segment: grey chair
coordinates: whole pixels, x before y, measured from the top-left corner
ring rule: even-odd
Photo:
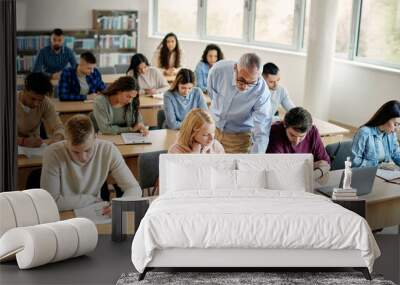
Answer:
[[[138,161],[139,183],[143,191],[147,188],[150,196],[155,194],[156,189],[155,187],[158,181],[159,173],[159,155],[168,152],[164,150],[165,151],[158,151],[146,153],[139,154]],[[150,194],[150,189],[152,192]]]
[[[345,169],[344,168],[344,161],[345,161],[347,157],[351,157],[351,160],[353,158],[351,148],[352,150],[352,140],[348,141],[344,141],[332,144],[330,144],[326,146],[326,150],[331,160],[331,170]]]
[[[116,73],[119,74],[126,74],[127,71],[129,67],[129,64],[116,64],[115,67]]]
[[[107,66],[105,67],[97,67],[97,68],[101,74],[116,74],[116,70],[114,66]]]
[[[158,129],[162,129],[165,128],[165,121],[166,119],[165,112],[162,108],[161,110],[158,110],[157,115],[157,125]]]

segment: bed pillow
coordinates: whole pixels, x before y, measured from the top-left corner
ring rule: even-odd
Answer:
[[[267,188],[268,185],[267,180],[267,171],[264,169],[260,170],[236,170],[236,175],[237,187],[238,189],[243,188]]]
[[[273,169],[267,170],[267,181],[268,181],[267,185],[268,189],[276,190],[299,191],[307,191],[308,179],[303,167],[294,167],[284,171]]]
[[[181,164],[171,163],[167,166],[169,167],[168,188],[172,191],[181,191],[197,189],[211,189],[211,167],[207,166],[200,166]]]
[[[212,167],[211,173],[212,179],[212,187],[213,191],[221,189],[228,190],[237,190],[236,170],[230,169],[224,169]]]

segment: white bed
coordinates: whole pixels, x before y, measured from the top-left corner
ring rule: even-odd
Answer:
[[[143,278],[148,269],[156,267],[345,267],[365,268],[364,274],[369,277],[374,261],[381,254],[367,222],[361,217],[321,196],[312,193],[312,155],[162,155],[160,159],[160,197],[153,202],[137,230],[132,246],[132,262]]]

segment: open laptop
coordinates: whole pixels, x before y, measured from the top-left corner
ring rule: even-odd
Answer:
[[[368,194],[372,191],[373,185],[378,167],[361,167],[359,168],[352,168],[352,172],[351,187],[357,190],[357,195],[359,196]],[[319,192],[327,196],[331,197],[333,192],[333,188],[342,188],[343,186],[344,174],[344,170],[343,170],[340,181],[339,185],[337,185],[322,187],[315,189]]]

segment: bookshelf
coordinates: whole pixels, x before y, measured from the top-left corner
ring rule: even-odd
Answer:
[[[78,62],[80,53],[88,50],[94,53],[98,60],[98,66],[102,67],[107,66],[113,66],[117,64],[129,64],[131,56],[137,52],[138,40],[138,12],[133,10],[92,10],[93,20],[93,25],[91,29],[73,30],[64,30],[65,38],[65,45],[74,50]],[[50,44],[50,36],[51,30],[38,30],[36,31],[17,31],[17,57],[16,61],[17,67],[17,74],[23,75],[31,71],[37,55],[40,49]]]
[[[98,43],[99,62],[100,66],[113,66],[117,64],[129,64],[131,56],[137,52],[138,40],[138,12],[133,10],[93,10],[93,28],[96,32]]]

